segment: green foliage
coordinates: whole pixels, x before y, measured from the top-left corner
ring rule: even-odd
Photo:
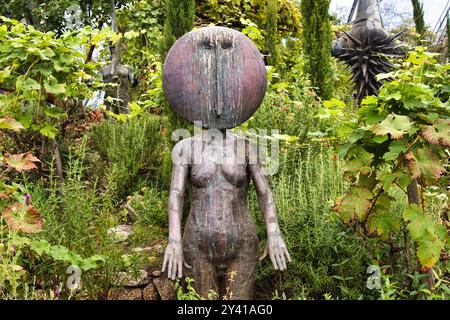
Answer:
[[[330,0],[304,0],[300,5],[302,16],[303,33],[302,38],[302,47],[307,61],[305,65],[305,73],[310,74],[311,78],[312,86],[315,87],[320,97],[324,99],[330,99],[332,95],[333,91],[331,79],[332,78],[331,65],[331,26],[329,12]]]
[[[46,264],[48,267],[45,275],[50,276],[52,272],[57,270],[60,272],[69,266],[78,266],[84,272],[100,267],[105,261],[104,256],[96,255],[84,259],[81,255],[71,251],[66,247],[59,245],[51,245],[47,240],[34,236],[23,236],[6,229],[0,220],[0,233],[1,237],[0,246],[0,285],[2,289],[0,296],[3,299],[22,299],[29,298],[26,291],[26,286],[28,278],[35,272],[35,263]]]
[[[136,75],[139,79],[139,85],[134,91],[134,96],[139,97],[139,102],[143,103],[146,109],[150,109],[154,113],[161,113],[162,87],[161,59],[159,55],[160,49],[157,44],[163,42],[163,29],[165,9],[165,2],[162,0],[154,1],[148,1],[136,0],[131,2],[117,11],[117,16],[119,28],[123,33],[126,44],[126,50],[121,50],[121,61],[126,64],[132,67]]]
[[[171,47],[176,40],[192,29],[194,25],[195,13],[195,1],[191,0],[166,0],[166,15],[164,26],[164,39],[161,46],[161,55],[164,59]]]
[[[332,149],[310,147],[306,148],[296,144],[289,144],[282,150],[279,173],[270,179],[278,214],[281,231],[291,254],[293,262],[289,264],[287,270],[280,279],[274,279],[273,271],[270,261],[265,262],[258,268],[256,285],[260,294],[268,294],[257,297],[267,299],[273,292],[265,292],[269,282],[275,281],[279,284],[273,288],[293,298],[301,297],[320,300],[325,293],[356,299],[364,293],[365,270],[369,261],[365,250],[355,236],[346,231],[335,214],[331,212],[334,197],[344,192],[346,185],[341,176],[341,162],[333,160],[333,153]],[[256,222],[261,252],[265,245],[266,231],[255,193],[252,189],[249,193],[249,208]]]
[[[0,13],[13,19],[24,21],[35,28],[44,32],[53,31],[60,35],[74,27],[82,27],[86,26],[97,27],[101,27],[103,23],[109,22],[111,17],[110,0],[54,0],[50,1],[42,0],[10,0],[2,4]],[[128,1],[120,0],[115,0],[118,6],[124,5]],[[74,21],[68,21],[66,14]]]
[[[450,122],[450,110],[448,98],[449,66],[438,65],[431,54],[427,53],[424,48],[418,47],[400,67],[397,71],[380,77],[392,77],[393,81],[385,84],[380,91],[379,97],[367,97],[363,102],[356,121],[350,121],[344,125],[354,129],[348,133],[347,144],[341,148],[341,154],[346,160],[344,176],[351,185],[347,193],[336,201],[335,208],[345,223],[351,223],[366,231],[360,235],[371,236],[379,236],[382,240],[392,244],[392,240],[399,232],[402,226],[407,226],[410,235],[417,245],[417,256],[423,269],[432,268],[439,260],[441,254],[448,246],[449,237],[442,222],[445,204],[432,216],[427,207],[427,190],[434,187],[448,201],[446,166],[448,166],[448,156],[443,149],[448,146]],[[402,215],[394,215],[392,208],[395,200],[392,196],[398,188],[408,193],[415,180],[420,183],[419,194],[420,202],[405,208]],[[416,201],[409,192],[410,202]]]
[[[115,37],[106,29],[100,30],[81,29],[76,32],[67,33],[56,39],[54,33],[43,33],[30,26],[23,25],[17,21],[0,17],[3,22],[0,28],[0,70],[3,70],[0,84],[0,88],[10,94],[0,96],[0,115],[9,114],[15,117],[26,128],[30,128],[50,138],[54,139],[62,122],[67,118],[71,104],[64,102],[74,100],[79,102],[92,95],[92,90],[87,83],[93,80],[98,65],[91,62],[85,62],[87,57],[79,51],[80,47],[96,44],[106,39]]]
[[[432,268],[439,260],[441,251],[445,249],[446,244],[445,239],[449,238],[445,227],[441,224],[436,224],[430,216],[425,214],[422,208],[420,208],[415,204],[411,204],[403,213],[403,218],[407,221],[409,221],[408,229],[411,236],[418,246],[417,251],[417,255],[423,268]]]
[[[100,157],[105,163],[104,169],[97,174],[101,176],[105,174],[113,190],[109,191],[115,193],[119,197],[130,194],[134,191],[129,187],[140,188],[139,184],[151,180],[153,184],[157,185],[162,179],[160,171],[162,156],[165,151],[163,142],[164,138],[161,133],[161,118],[147,113],[145,113],[141,116],[133,118],[124,123],[109,119],[92,128],[93,151],[99,152]],[[100,163],[96,162],[91,164],[98,167]]]
[[[413,12],[415,25],[417,33],[421,35],[423,35],[424,34],[426,30],[424,18],[424,14],[423,5],[420,0],[411,0],[413,8]]]
[[[317,125],[317,121],[314,117],[318,103],[316,93],[309,87],[309,83],[302,74],[288,82],[281,81],[270,86],[266,93],[263,103],[253,117],[247,122],[241,126],[242,128],[265,129],[269,130],[276,129],[282,134],[297,137],[301,143],[307,139],[309,131],[314,131]]]
[[[279,41],[277,37],[278,33],[278,0],[268,0],[266,7],[266,30],[267,34],[266,43],[266,49],[269,55],[270,55],[268,59],[268,64],[272,66],[278,65],[278,41]]]
[[[273,50],[278,53],[277,64],[272,63],[269,58],[266,62],[275,67],[277,71],[283,74],[288,73],[296,62],[296,58],[300,55],[300,40],[302,32],[300,11],[295,1],[291,0],[226,0],[222,1],[214,0],[201,0],[196,2],[196,13],[197,17],[196,26],[215,25],[228,27],[243,32],[255,43],[259,50],[267,54],[271,53],[268,44],[274,45]],[[276,21],[274,20],[275,14],[268,15],[270,6],[278,8]]]

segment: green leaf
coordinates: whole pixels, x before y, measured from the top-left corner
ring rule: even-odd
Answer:
[[[374,155],[368,152],[364,149],[362,147],[356,146],[349,151],[346,157],[346,162],[344,166],[344,174],[346,177],[350,175],[354,176],[359,173],[366,175],[372,171],[371,164],[373,160]]]
[[[382,172],[378,173],[377,178],[382,184],[385,191],[387,191],[391,188],[395,180],[398,179],[398,175],[395,173],[387,173],[385,172],[381,173]]]
[[[51,245],[50,251],[49,253],[54,260],[64,261],[69,262],[71,261],[71,253],[68,248],[65,247],[61,245],[53,245],[52,247]]]
[[[67,115],[61,108],[54,106],[50,106],[46,105],[44,108],[44,114],[50,117],[60,119],[58,118],[66,117]]]
[[[430,143],[435,145],[439,145],[445,147],[450,147],[450,119],[437,119],[432,126],[427,126],[423,129],[422,134],[425,139]]]
[[[334,209],[337,213],[338,212],[342,220],[347,223],[358,218],[362,219],[367,213],[370,208],[371,204],[372,194],[368,189],[354,186],[349,189],[349,191],[344,196],[337,199]]]
[[[400,221],[401,223],[400,217],[396,216],[392,211],[381,208],[374,208],[374,213],[372,213],[368,219],[368,228],[370,233],[379,235],[382,240],[387,240],[392,232],[400,230]]]
[[[389,139],[387,135],[382,135],[384,136],[375,136],[373,139],[374,142],[378,144],[381,144],[385,142]]]
[[[10,76],[11,72],[10,68],[5,68],[4,70],[0,71],[0,83],[2,83]]]
[[[104,256],[99,255],[95,255],[85,259],[83,259],[79,265],[82,270],[84,271],[88,271],[88,270],[97,268],[97,267],[100,263],[104,263],[106,261],[104,257]]]
[[[418,244],[417,254],[419,261],[423,268],[432,268],[439,259],[441,251],[445,248],[445,245],[448,240],[448,236],[447,232],[443,232],[443,225],[436,222],[428,215],[425,214],[422,209],[415,204],[412,204],[403,211],[403,218],[409,222],[408,229],[412,239]]]
[[[26,91],[39,90],[41,89],[41,85],[38,82],[31,78],[27,78],[26,80],[23,80],[23,76],[18,76],[16,82],[16,90],[20,92],[21,91]]]
[[[392,142],[389,146],[389,151],[384,154],[383,159],[387,161],[392,161],[397,159],[401,154],[407,150],[407,146],[405,145],[404,141],[400,140],[397,140]]]
[[[395,72],[389,72],[391,73],[386,73],[378,74],[376,77],[377,81],[380,81],[385,80],[391,78],[393,78],[395,76]]]
[[[397,92],[390,93],[383,96],[383,99],[386,101],[390,100],[394,100],[398,101],[402,99],[402,96],[400,92],[396,91]]]
[[[365,130],[359,129],[355,131],[348,137],[347,142],[345,145],[339,148],[339,155],[342,159],[343,158],[348,154],[349,150],[353,147],[355,143],[361,139],[364,135]]]
[[[378,198],[375,204],[372,212],[368,219],[368,228],[370,233],[379,235],[382,240],[387,240],[392,232],[400,230],[400,226],[401,222],[400,216],[396,214],[391,209],[392,204],[395,199],[383,192]]]
[[[432,150],[427,148],[422,148],[409,153],[405,154],[405,158],[408,162],[408,167],[411,172],[413,179],[416,179],[423,176],[426,183],[431,184],[438,180],[445,171],[445,169],[442,164]]]
[[[51,67],[50,63],[46,63],[48,64],[40,64],[37,68],[37,69],[44,77],[48,77],[52,74],[53,70]]]
[[[43,135],[48,137],[51,139],[55,139],[57,132],[58,134],[58,129],[49,123],[44,123],[44,125],[40,128],[39,132]]]
[[[37,255],[40,256],[44,253],[48,254],[50,251],[50,244],[47,240],[43,239],[42,239],[38,241],[34,240],[31,243],[31,249],[36,252]]]
[[[31,125],[33,121],[33,118],[32,113],[28,112],[23,112],[16,117],[18,121],[22,124],[24,128],[29,128]]]
[[[379,124],[375,124],[372,128],[372,130],[375,134],[380,136],[383,135],[389,135],[390,138],[395,139],[399,139],[403,137],[411,129],[414,124],[410,120],[410,118],[406,116],[402,116],[394,114],[390,114],[386,119]]]
[[[53,77],[50,77],[48,81],[44,81],[44,87],[47,92],[57,95],[61,95],[65,93],[66,91],[66,85],[64,84],[58,83],[57,79]]]

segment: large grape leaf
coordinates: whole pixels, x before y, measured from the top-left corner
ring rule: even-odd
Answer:
[[[66,85],[63,83],[58,83],[57,79],[53,77],[49,77],[49,79],[44,81],[44,87],[47,92],[57,95],[61,95],[65,93],[66,91]]]
[[[411,122],[409,117],[393,114],[389,114],[387,118],[380,123],[376,124],[372,127],[372,132],[379,136],[386,135],[390,136],[393,139],[401,139],[406,133],[413,128],[413,122]]]
[[[448,241],[448,235],[444,226],[434,221],[431,216],[425,214],[422,209],[415,204],[412,204],[404,210],[403,215],[405,220],[409,221],[408,228],[411,238],[418,244],[417,253],[420,263],[423,268],[432,268],[439,260],[442,250],[444,250],[446,242]]]
[[[425,139],[429,142],[436,145],[440,145],[444,147],[450,147],[450,119],[437,119],[432,126],[427,126],[423,129],[422,134]]]
[[[358,146],[351,149],[348,153],[346,157],[346,162],[344,168],[344,177],[352,176],[356,176],[356,174],[360,173],[364,175],[368,174],[372,171],[371,164],[373,160],[374,155],[368,152],[361,147]]]
[[[439,179],[445,171],[445,169],[435,154],[430,149],[426,148],[421,148],[423,149],[418,149],[412,152],[412,151],[405,154],[405,158],[408,162],[408,166],[411,172],[414,180],[422,176],[425,178],[425,182],[430,184]]]
[[[335,211],[339,213],[342,220],[346,223],[357,218],[361,219],[365,216],[370,208],[371,204],[372,194],[368,189],[360,187],[353,186],[349,190],[344,196],[337,199],[334,207]]]
[[[370,216],[368,219],[368,227],[370,233],[379,235],[382,240],[387,240],[389,236],[392,231],[398,231],[400,228],[400,217],[390,210],[391,204],[394,199],[388,195],[383,192],[378,198],[376,203]]]
[[[369,217],[368,222],[369,231],[370,233],[379,235],[382,240],[387,240],[390,234],[394,231],[398,231],[400,227],[400,221],[399,217],[392,212],[387,210],[381,209],[374,209],[374,213]]]

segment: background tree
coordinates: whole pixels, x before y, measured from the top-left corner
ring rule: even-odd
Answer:
[[[330,0],[303,0],[301,3],[301,10],[303,21],[303,37],[302,46],[306,57],[305,72],[310,74],[312,85],[317,88],[317,93],[324,99],[329,99],[332,95],[332,84],[331,77],[332,73],[331,66],[331,26],[329,12]]]
[[[5,16],[14,19],[23,21],[27,24],[31,24],[37,29],[44,32],[51,31],[55,32],[57,35],[61,35],[66,30],[80,27],[88,26],[101,28],[104,23],[108,23],[111,19],[110,12],[110,0],[54,0],[50,1],[42,0],[0,0],[0,13]],[[116,0],[116,6],[120,8],[130,1],[124,0]],[[68,24],[67,18],[73,19],[75,23],[71,28]]]
[[[420,0],[410,0],[412,1],[413,9],[414,20],[416,28],[417,34],[418,32],[422,36],[425,32],[426,28],[425,27],[424,14],[423,5]]]
[[[175,41],[193,28],[195,19],[195,1],[191,0],[168,0],[166,3],[166,18],[164,26],[164,37],[163,42],[161,46],[161,54],[163,61],[167,53]]]
[[[278,57],[278,39],[277,35],[278,29],[278,12],[279,8],[278,4],[278,0],[268,0],[266,7],[266,20],[267,18],[266,29],[267,34],[266,41],[266,49],[269,55],[267,60],[268,64],[272,66],[277,65],[279,60]]]

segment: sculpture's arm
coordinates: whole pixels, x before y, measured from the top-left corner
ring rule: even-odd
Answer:
[[[174,280],[176,276],[181,277],[182,273],[183,263],[186,267],[190,267],[184,262],[183,254],[181,230],[181,226],[183,210],[183,199],[184,197],[186,180],[188,169],[186,164],[173,164],[171,186],[168,206],[169,224],[169,238],[167,247],[165,252],[162,271],[163,273],[167,267],[168,277]]]
[[[273,196],[268,182],[259,164],[250,164],[249,166],[254,185],[258,196],[259,205],[264,216],[267,230],[268,242],[263,255],[260,260],[264,259],[269,254],[271,260],[275,270],[285,271],[286,267],[286,261],[291,262],[291,258],[286,245],[281,235]]]

